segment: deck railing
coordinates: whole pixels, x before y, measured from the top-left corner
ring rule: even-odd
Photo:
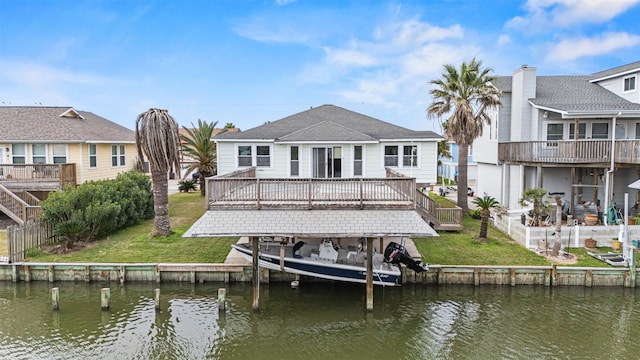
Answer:
[[[231,173],[224,176],[208,178],[206,183],[207,189],[208,208],[231,207],[253,208],[257,209],[270,208],[343,208],[398,207],[411,208],[415,207],[415,179],[404,177],[380,178],[335,178],[331,179],[313,178],[258,178],[252,177],[256,172],[249,171]]]
[[[22,182],[26,181],[35,182],[57,182],[62,188],[66,185],[76,185],[76,171],[74,162],[67,164],[6,164],[0,165],[0,181],[9,182]]]
[[[462,225],[462,210],[459,206],[453,207],[439,207],[437,202],[422,191],[416,189],[416,200],[417,206],[425,210],[436,218],[439,223],[438,226],[445,225]]]
[[[611,156],[611,140],[575,140],[541,141],[511,142],[500,143],[498,152],[500,161],[513,162],[518,162],[574,164],[597,163],[606,163],[610,162]],[[616,140],[614,149],[614,159],[616,163],[640,164],[640,140]]]
[[[15,221],[22,224],[28,220],[37,219],[42,212],[37,200],[32,197],[34,196],[23,194],[20,196],[10,191],[0,184],[0,208]]]

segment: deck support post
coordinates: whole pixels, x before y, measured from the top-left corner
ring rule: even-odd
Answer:
[[[373,238],[367,236],[367,244],[366,273],[366,311],[373,311]]]
[[[259,237],[250,237],[250,241],[252,242],[253,248],[252,252],[253,260],[252,276],[253,292],[253,302],[252,307],[254,311],[259,311],[259,290],[260,276],[258,256],[259,252]]]

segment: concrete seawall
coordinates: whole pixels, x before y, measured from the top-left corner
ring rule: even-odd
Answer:
[[[75,263],[17,263],[15,264],[0,264],[0,281],[24,282],[37,281],[60,282],[64,281],[87,282],[188,282],[192,283],[215,282],[251,282],[253,267],[245,265],[211,264],[109,264]],[[403,283],[413,283],[429,285],[461,284],[478,286],[483,285],[507,285],[511,286],[526,285],[559,286],[613,286],[634,288],[639,285],[637,271],[633,272],[626,268],[594,268],[555,266],[464,266],[430,265],[430,271],[419,274],[404,268],[403,275]],[[277,271],[261,269],[261,282],[288,282],[295,279],[310,282],[323,280],[298,276]]]

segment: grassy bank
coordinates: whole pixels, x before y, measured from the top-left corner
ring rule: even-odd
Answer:
[[[40,252],[36,254],[29,254],[27,261],[42,262],[96,262],[100,263],[109,262],[123,263],[148,262],[189,263],[223,263],[230,249],[230,245],[236,242],[238,238],[181,238],[187,229],[205,212],[204,199],[197,193],[177,193],[169,196],[169,211],[171,226],[175,233],[165,238],[148,238],[153,226],[153,219],[147,221],[112,235],[105,239],[90,243],[85,249],[73,253],[61,255],[51,255]]]
[[[223,263],[232,245],[238,238],[181,238],[182,234],[205,212],[204,199],[196,193],[177,193],[169,196],[170,204],[170,221],[175,233],[167,238],[148,238],[153,225],[153,220],[149,220],[99,241],[94,242],[81,251],[64,255],[51,255],[42,253],[30,254],[28,261],[47,262],[156,262],[187,263]],[[501,232],[489,225],[489,242],[485,244],[473,240],[479,232],[480,221],[466,216],[463,220],[464,230],[459,232],[442,232],[438,238],[415,239],[416,246],[426,261],[431,264],[454,265],[548,265],[552,262],[523,247]],[[578,262],[573,266],[608,267],[608,265],[587,255],[585,249],[568,249],[578,255]],[[612,249],[600,248],[601,253]],[[443,202],[448,202],[445,198],[436,197]],[[0,237],[0,250],[2,245]]]

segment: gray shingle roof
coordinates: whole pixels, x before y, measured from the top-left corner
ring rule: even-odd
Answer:
[[[376,141],[382,139],[429,139],[440,140],[441,136],[431,131],[415,131],[395,125],[333,105],[323,105],[251,129],[235,133],[225,133],[215,136],[214,140],[258,140],[293,141],[329,141],[342,142],[365,141]]]
[[[566,111],[606,111],[635,110],[640,111],[640,104],[631,102],[619,96],[596,84],[589,82],[590,76],[538,76],[536,80],[536,98],[531,101],[536,105]]]
[[[605,112],[622,111],[640,111],[640,104],[631,102],[619,96],[596,84],[589,81],[593,76],[536,76],[536,97],[529,100],[537,106],[568,112],[594,112],[601,111]],[[512,76],[499,76],[495,84],[498,88],[504,92],[512,92]]]
[[[618,74],[636,71],[640,71],[640,61],[624,65],[610,69],[602,71],[592,74],[589,78],[589,80],[594,80],[604,78]]]
[[[89,112],[83,111],[74,111],[82,117],[61,117],[60,115],[68,111],[71,107],[16,107],[0,107],[0,142],[65,142],[69,143],[80,142],[135,142],[135,133],[131,130],[113,122]]]

